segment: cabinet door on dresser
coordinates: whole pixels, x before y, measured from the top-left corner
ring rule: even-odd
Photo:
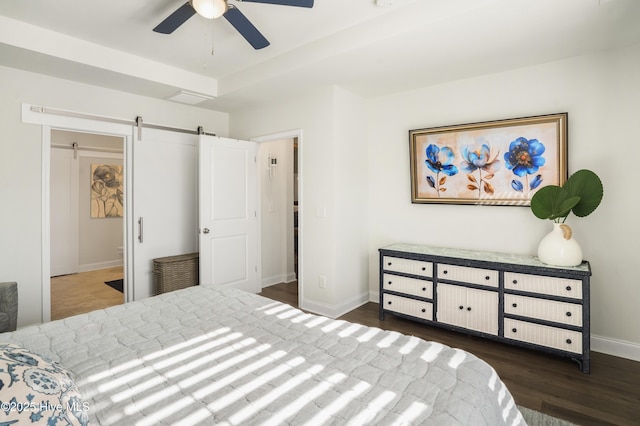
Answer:
[[[438,283],[437,288],[437,321],[443,323],[494,335],[498,335],[498,293],[493,291],[482,290],[455,285]]]

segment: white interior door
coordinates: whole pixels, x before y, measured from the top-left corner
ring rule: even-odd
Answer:
[[[260,284],[258,279],[257,196],[257,166],[256,162],[257,144],[253,142],[229,139],[203,135],[200,139],[199,170],[200,232],[200,284],[231,286],[255,293],[260,292]]]
[[[133,149],[133,203],[134,229],[137,235],[133,240],[133,300],[139,300],[153,295],[153,259],[196,252],[198,241],[198,227],[197,222],[198,202],[197,197],[198,135],[144,128],[141,139],[134,140]]]

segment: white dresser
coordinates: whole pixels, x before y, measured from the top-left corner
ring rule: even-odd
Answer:
[[[589,281],[591,273],[589,263],[585,261],[577,267],[556,267],[541,263],[536,257],[406,244],[395,244],[380,249],[380,319],[384,320],[385,314],[391,314],[512,344],[568,357],[578,362],[583,372],[590,373]]]

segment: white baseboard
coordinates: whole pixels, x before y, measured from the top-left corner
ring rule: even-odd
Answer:
[[[266,278],[262,278],[261,283],[261,288],[265,288],[276,284],[292,282],[296,280],[296,274],[292,272],[288,274],[281,274]]]
[[[601,336],[591,334],[591,351],[598,352],[631,360],[640,362],[640,344]],[[369,302],[379,303],[379,291],[374,292],[372,291],[369,295]]]
[[[300,309],[335,319],[365,304],[369,301],[369,292],[360,295],[339,305],[331,305],[320,302],[318,302],[307,300],[303,300]]]
[[[601,336],[592,335],[591,336],[591,350],[595,352],[599,352],[631,360],[640,362],[640,344]]]
[[[77,271],[80,273],[83,272],[87,272],[114,267],[123,266],[123,259],[114,260],[110,261],[94,263],[90,264],[78,265]]]

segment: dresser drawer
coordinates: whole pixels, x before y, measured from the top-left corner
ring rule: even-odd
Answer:
[[[577,299],[582,299],[582,281],[578,280],[532,275],[528,274],[504,272],[504,287],[508,290],[516,290],[558,296]]]
[[[422,280],[389,274],[383,274],[383,289],[386,290],[409,294],[430,299],[433,297],[433,285],[431,281]]]
[[[582,353],[582,336],[580,332],[573,331],[510,319],[504,319],[504,337],[511,339],[535,344],[574,353]]]
[[[554,322],[577,326],[582,326],[582,305],[570,303],[547,300],[523,296],[509,294],[505,294],[504,299],[504,312],[510,314],[539,319]]]
[[[493,287],[498,287],[499,279],[499,274],[497,270],[492,270],[468,267],[443,264],[439,264],[437,268],[437,278],[442,279],[482,285]]]
[[[383,256],[383,270],[389,271],[400,272],[420,276],[431,277],[433,273],[433,266],[431,262],[385,256]]]
[[[433,307],[432,303],[407,298],[384,293],[383,300],[384,309],[420,318],[428,320],[433,320]]]

